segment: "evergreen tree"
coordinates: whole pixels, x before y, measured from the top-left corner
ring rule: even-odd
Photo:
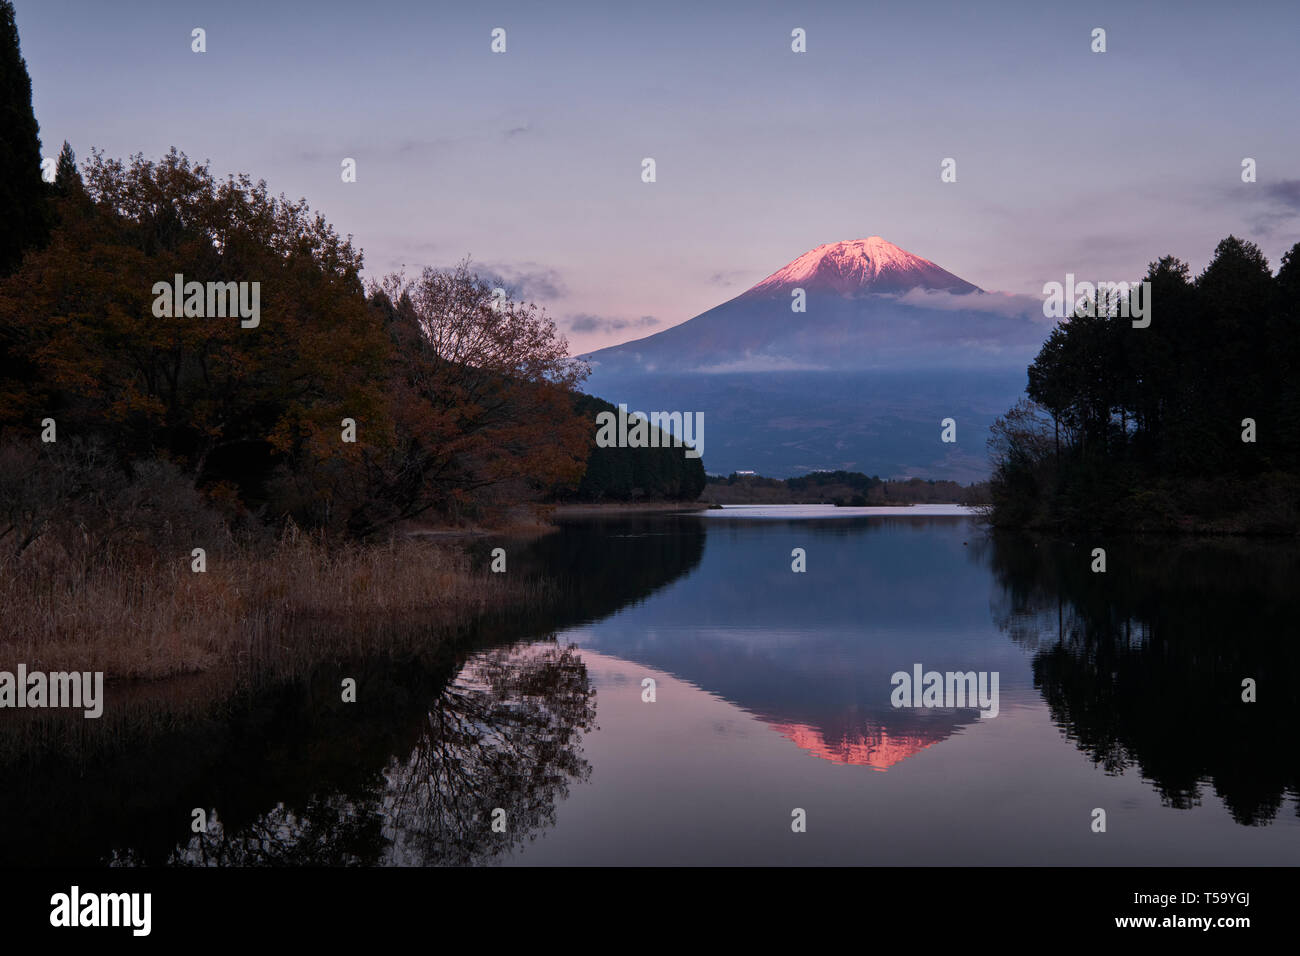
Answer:
[[[75,154],[69,143],[65,140],[59,155],[56,169],[55,188],[56,194],[64,196],[84,190],[84,185],[75,162]]]
[[[659,430],[658,447],[600,447],[594,443],[596,416],[602,412],[618,413],[615,406],[595,396],[577,395],[574,401],[575,409],[591,431],[592,441],[583,476],[576,489],[556,487],[553,492],[558,498],[585,501],[630,501],[639,499],[673,501],[695,501],[704,490],[706,479],[702,459],[685,457],[682,447],[673,447],[670,433]]]
[[[41,178],[39,129],[32,108],[31,80],[20,51],[13,4],[8,0],[0,0],[0,220],[5,226],[0,232],[0,275],[7,275],[17,267],[25,250],[43,243],[47,233],[46,188]]]
[[[998,524],[1061,527],[1155,528],[1186,527],[1296,533],[1300,508],[1300,244],[1286,254],[1276,277],[1256,244],[1231,236],[1219,243],[1207,268],[1193,282],[1186,264],[1169,255],[1150,265],[1149,326],[1133,328],[1127,319],[1077,313],[1053,331],[1029,369],[1027,393],[1034,405],[1012,411],[994,426],[993,520]],[[1050,429],[1035,420],[1038,409],[1051,415]]]
[[[1276,367],[1278,430],[1283,450],[1281,464],[1290,471],[1300,471],[1300,242],[1282,256],[1280,269],[1276,277],[1277,299],[1276,320],[1269,331],[1271,349],[1277,353]]]

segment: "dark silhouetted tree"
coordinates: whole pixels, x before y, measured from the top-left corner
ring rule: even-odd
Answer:
[[[0,0],[0,224],[0,275],[7,275],[18,266],[26,250],[43,242],[47,234],[46,189],[41,177],[39,128],[33,112],[31,81],[21,54],[13,4],[7,0]]]
[[[57,195],[65,196],[84,190],[84,185],[76,165],[74,152],[69,143],[65,140],[59,155],[57,163],[55,182],[55,191]]]
[[[1064,527],[1165,528],[1190,522],[1220,529],[1295,533],[1300,520],[1300,392],[1297,382],[1297,332],[1300,328],[1298,247],[1286,255],[1276,277],[1255,244],[1230,235],[1218,244],[1212,261],[1193,282],[1186,264],[1169,255],[1149,265],[1149,326],[1134,328],[1130,316],[1082,309],[1055,328],[1029,369],[1028,396],[1053,417],[1052,467],[1003,437],[994,443],[994,523]],[[1244,419],[1255,422],[1255,441],[1243,440]]]

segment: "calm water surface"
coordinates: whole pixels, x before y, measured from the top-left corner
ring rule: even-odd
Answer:
[[[473,638],[440,665],[368,661],[359,685],[370,706],[347,710],[334,703],[340,671],[332,668],[256,696],[199,730],[181,729],[131,753],[22,764],[22,782],[7,774],[0,854],[8,862],[435,864],[1294,864],[1300,861],[1297,614],[1300,554],[1291,542],[993,540],[947,508],[864,515],[843,509],[763,509],[573,521],[529,544],[507,543],[511,573],[550,580],[563,597],[554,615],[511,623],[507,634]],[[891,675],[919,664],[926,670],[998,673],[1000,713],[990,720],[972,708],[893,708]],[[189,834],[190,807],[216,807],[219,823],[204,836]],[[1107,573],[1091,573],[1091,548],[1107,547]],[[1257,680],[1259,702],[1241,702],[1242,679]],[[1091,832],[1094,807],[1106,810],[1107,832]],[[806,812],[807,832],[791,832],[793,809]],[[806,573],[790,570],[796,548],[806,553]],[[644,679],[655,680],[655,702],[643,701]],[[504,811],[505,833],[491,830],[497,808]]]

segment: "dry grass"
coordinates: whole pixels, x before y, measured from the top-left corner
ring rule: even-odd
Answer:
[[[378,546],[330,546],[306,533],[290,532],[274,547],[258,549],[231,546],[208,556],[206,573],[192,572],[188,553],[174,559],[108,557],[78,565],[47,554],[33,553],[0,575],[0,607],[6,612],[0,637],[0,668],[11,669],[21,661],[31,670],[103,671],[108,679],[156,679],[198,674],[239,679],[266,673],[292,673],[322,661],[368,653],[404,650],[436,638],[439,631],[471,622],[491,612],[523,607],[542,598],[537,586],[510,581],[506,576],[471,570],[461,549],[446,543],[400,539]]]

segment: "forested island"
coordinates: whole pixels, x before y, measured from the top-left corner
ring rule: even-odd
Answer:
[[[815,472],[785,479],[735,473],[728,476],[709,476],[700,499],[711,504],[832,504],[844,507],[884,506],[916,504],[959,504],[971,506],[987,505],[989,501],[987,482],[982,482],[964,486],[954,481],[914,478],[890,480],[857,472],[838,470]]]

